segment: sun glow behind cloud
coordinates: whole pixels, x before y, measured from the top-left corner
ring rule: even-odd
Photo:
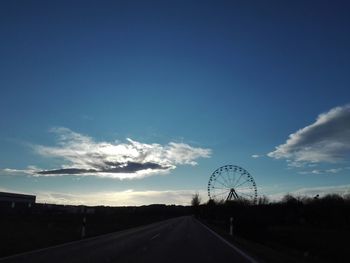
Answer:
[[[86,176],[91,175],[101,177],[106,177],[124,179],[128,179],[141,178],[147,176],[166,173],[174,169],[179,165],[197,165],[196,159],[201,158],[209,158],[212,150],[203,148],[193,147],[187,144],[171,142],[166,145],[142,143],[128,138],[125,143],[113,142],[97,142],[90,137],[74,132],[67,128],[61,127],[51,129],[58,137],[57,146],[52,146],[34,145],[33,148],[35,152],[44,157],[54,158],[62,160],[64,164],[56,169],[44,170],[32,166],[25,170],[13,169],[4,169],[3,171],[9,173],[21,173],[30,174],[34,176],[49,176],[72,175]]]
[[[97,205],[118,206],[134,206],[156,204],[166,204],[189,205],[192,197],[194,193],[199,191],[185,190],[151,190],[141,191],[130,189],[124,191],[110,192],[96,192],[88,194],[76,194],[53,192],[38,192],[37,201],[43,203],[63,204],[78,205],[88,205],[93,206]],[[200,191],[201,198],[206,198],[205,191]]]
[[[199,194],[202,201],[207,201],[207,195],[206,191],[190,190],[144,190],[128,189],[121,191],[94,191],[87,193],[69,193],[61,191],[49,191],[41,190],[34,192],[21,192],[24,194],[32,194],[37,196],[36,201],[39,203],[44,203],[66,205],[79,205],[98,206],[102,205],[107,206],[136,206],[156,204],[165,204],[170,205],[174,204],[179,205],[190,205],[192,197],[195,193]],[[4,188],[0,187],[0,191],[17,193],[16,190]]]

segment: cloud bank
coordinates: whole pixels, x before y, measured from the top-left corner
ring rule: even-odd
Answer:
[[[67,128],[61,127],[50,129],[58,136],[57,145],[52,147],[51,146],[35,145],[33,147],[35,152],[42,156],[59,159],[65,163],[56,169],[45,170],[33,169],[22,170],[10,169],[4,169],[4,171],[9,173],[18,171],[36,176],[80,175],[78,176],[92,175],[102,177],[125,179],[139,178],[150,175],[169,172],[174,169],[179,165],[197,165],[196,159],[201,158],[209,158],[211,154],[210,149],[192,147],[188,144],[171,142],[166,145],[141,143],[128,138],[125,143],[113,142],[97,142],[90,137],[74,132]]]
[[[98,206],[102,205],[107,206],[136,206],[156,204],[165,204],[170,205],[174,204],[179,205],[190,205],[193,194],[198,193],[204,202],[208,200],[206,191],[190,190],[142,190],[130,189],[122,191],[96,191],[88,193],[72,193],[49,191],[44,191],[26,192],[10,189],[0,187],[0,191],[36,195],[37,197],[36,201],[39,203],[58,204],[65,205],[81,205]]]
[[[251,154],[251,157],[257,159],[255,158],[260,158],[261,156],[257,154],[253,154],[252,156]]]
[[[316,169],[305,171],[301,171],[297,173],[301,174],[336,174],[343,171],[348,170],[350,170],[350,167],[340,167],[336,168],[326,169],[322,170],[320,169]]]
[[[319,115],[314,123],[301,129],[290,135],[287,141],[283,144],[276,147],[274,151],[267,153],[269,157],[277,159],[287,159],[290,166],[301,166],[306,163],[336,163],[347,160],[350,155],[350,105],[343,106],[334,108],[327,112]]]
[[[115,206],[135,206],[155,204],[165,204],[169,205],[173,204],[182,205],[189,205],[193,195],[197,191],[191,190],[162,190],[164,191],[153,190],[141,191],[130,189],[129,190],[113,192],[96,192],[88,194],[81,193],[79,194],[73,194],[54,192],[37,192],[37,202],[42,203],[62,204],[69,205],[85,205],[96,206],[100,205]],[[206,191],[199,192],[202,198],[206,197]]]
[[[313,197],[317,195],[321,196],[322,197],[329,194],[337,194],[343,196],[350,194],[350,186],[349,184],[347,185],[329,186],[309,187],[299,189],[286,193],[287,192],[266,195],[272,200],[275,201],[280,201],[286,194],[290,194],[294,196],[301,197],[305,196],[309,197]]]

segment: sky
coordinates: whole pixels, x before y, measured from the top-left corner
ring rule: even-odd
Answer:
[[[203,202],[209,199],[206,191],[209,178],[218,167],[229,164],[241,166],[252,175],[258,188],[258,194],[275,199],[287,193],[310,196],[329,193],[350,194],[350,15],[349,1],[66,1],[14,1],[5,0],[0,2],[0,86],[1,92],[0,115],[0,191],[35,194],[38,202],[66,204],[107,205],[139,205],[155,203],[178,204],[189,204],[193,193],[200,193]]]

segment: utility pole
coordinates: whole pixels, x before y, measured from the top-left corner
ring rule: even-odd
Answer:
[[[86,234],[86,216],[84,215],[82,222],[81,237],[82,239],[85,238]]]

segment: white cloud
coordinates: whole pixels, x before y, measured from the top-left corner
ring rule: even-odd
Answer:
[[[29,168],[27,169],[16,169],[7,168],[0,170],[6,174],[28,174],[30,175],[34,173],[39,170],[34,170]]]
[[[307,171],[300,171],[297,173],[302,174],[323,174],[325,171],[314,169],[315,170]]]
[[[308,171],[309,170],[297,172],[300,174],[336,174],[349,169],[349,167],[337,167],[339,168],[335,168],[320,170],[322,169],[316,169]]]
[[[171,142],[166,145],[141,143],[128,138],[125,143],[116,142],[112,143],[108,142],[97,142],[90,137],[74,132],[67,128],[61,127],[50,130],[58,136],[57,146],[53,146],[33,145],[34,151],[45,157],[57,158],[62,160],[64,164],[56,169],[44,170],[39,171],[37,168],[33,168],[25,170],[11,169],[4,169],[5,172],[17,172],[31,174],[34,176],[42,176],[77,175],[93,175],[101,177],[107,177],[123,179],[128,179],[139,178],[155,174],[166,173],[174,169],[179,165],[197,165],[196,159],[201,158],[209,158],[212,150],[203,148],[196,148],[187,144]]]
[[[250,156],[253,158],[260,158],[261,156],[257,154],[254,154]]]
[[[326,170],[326,172],[331,173],[337,173],[343,170],[343,168],[334,168]]]
[[[290,135],[287,141],[283,144],[276,147],[275,151],[268,153],[268,156],[277,159],[287,159],[290,166],[302,166],[307,163],[320,163],[324,162],[329,163],[335,163],[347,160],[350,154],[350,105],[346,105],[346,106],[334,108],[327,112],[319,115],[316,121],[312,124],[301,129]]]
[[[318,194],[321,196],[323,196],[329,194],[338,194],[342,195],[350,193],[350,185],[342,185],[340,186],[330,186],[320,187],[302,188],[297,190],[293,192],[293,194],[302,196],[303,195],[310,196],[314,196]]]

